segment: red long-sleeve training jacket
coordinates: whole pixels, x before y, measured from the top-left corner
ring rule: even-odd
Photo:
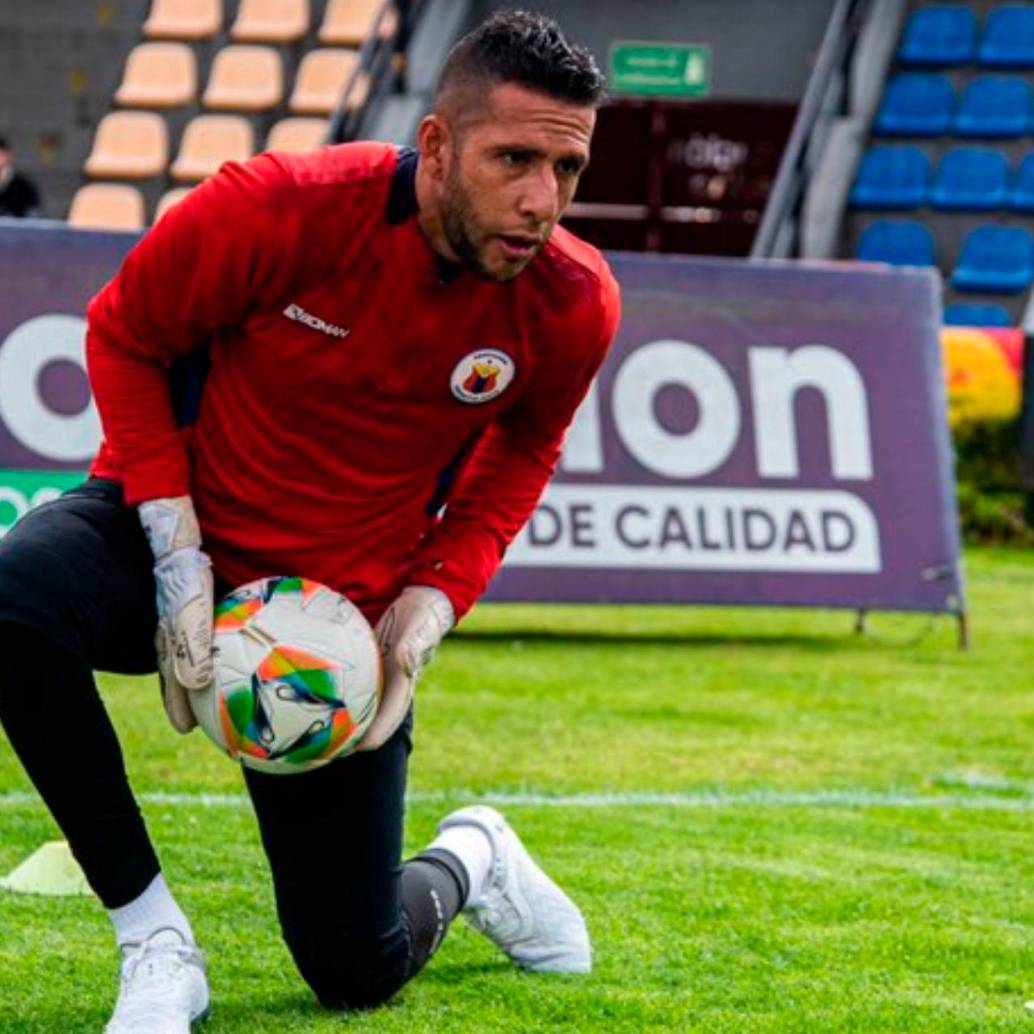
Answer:
[[[461,616],[482,593],[509,543],[533,510],[558,458],[562,437],[615,332],[619,313],[618,287],[600,253],[560,228],[523,273],[508,283],[495,283],[467,271],[445,269],[418,228],[413,180],[416,158],[389,145],[363,143],[330,147],[308,156],[263,155],[245,164],[230,164],[171,210],[140,242],[90,305],[86,357],[105,436],[91,473],[121,481],[127,503],[190,493],[198,511],[204,543],[218,573],[232,585],[270,574],[304,575],[343,591],[373,620],[407,583],[429,584],[444,590]],[[201,347],[208,350],[208,370],[194,424],[180,430],[170,391],[169,366]]]

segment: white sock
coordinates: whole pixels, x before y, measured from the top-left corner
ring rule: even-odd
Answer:
[[[493,860],[492,844],[486,833],[472,825],[454,825],[446,828],[439,833],[429,847],[448,851],[460,861],[467,873],[470,889],[467,900],[463,902],[462,907],[476,903],[483,893]]]
[[[163,876],[160,872],[138,897],[124,906],[107,910],[115,928],[116,938],[119,946],[141,943],[157,930],[170,927],[180,933],[187,944],[194,944],[194,936],[189,921],[172,896]]]

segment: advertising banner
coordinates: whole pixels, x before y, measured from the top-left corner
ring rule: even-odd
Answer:
[[[958,612],[963,608],[959,552],[939,338],[939,295],[934,273],[803,267],[791,264],[614,255],[611,260],[623,291],[624,317],[615,347],[569,433],[559,472],[489,591],[492,599],[793,604]],[[78,479],[98,445],[100,429],[82,365],[86,301],[116,269],[135,236],[6,223],[0,227],[0,535],[22,513]]]
[[[496,599],[651,601],[820,605],[858,608],[959,612],[962,607],[959,542],[941,360],[939,287],[933,271],[886,271],[613,254],[611,262],[622,287],[624,315],[616,344],[568,436],[561,466],[531,522],[511,549],[490,593]]]

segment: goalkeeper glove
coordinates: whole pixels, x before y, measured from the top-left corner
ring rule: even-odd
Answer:
[[[437,646],[455,623],[454,609],[447,595],[437,588],[417,585],[405,588],[377,623],[375,631],[383,659],[383,685],[380,705],[372,723],[357,746],[357,750],[374,750],[381,746],[396,730],[408,712],[418,676],[431,659]]]
[[[171,723],[178,732],[188,733],[197,723],[188,699],[188,692],[201,690],[210,684],[213,674],[212,647],[213,638],[214,592],[210,558],[201,550],[200,529],[190,496],[148,500],[138,506],[138,512],[155,560],[154,571],[158,620],[155,643],[164,705]]]

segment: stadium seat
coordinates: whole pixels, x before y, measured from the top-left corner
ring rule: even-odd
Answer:
[[[981,42],[978,49],[977,60],[980,65],[992,67],[1034,67],[1034,8],[1022,6],[1004,6],[989,13]]]
[[[930,205],[936,209],[962,211],[989,211],[1006,207],[1008,196],[1009,167],[1006,157],[998,151],[972,148],[955,148],[945,153],[938,168],[930,194]]]
[[[961,95],[954,121],[954,130],[959,136],[974,137],[1016,137],[1025,135],[1029,129],[1032,107],[1032,93],[1030,84],[1021,78],[1000,76],[982,76],[970,82]]]
[[[143,26],[143,35],[150,39],[201,40],[211,38],[221,29],[223,21],[223,0],[153,0],[149,16]]]
[[[358,53],[354,50],[338,48],[322,48],[309,51],[300,62],[293,90],[288,103],[289,110],[296,114],[329,115],[336,109],[358,65]],[[350,108],[359,107],[365,100],[369,86],[366,74],[362,73],[349,101]]]
[[[1034,278],[1034,244],[1027,230],[1019,227],[984,226],[971,231],[965,240],[951,279],[952,286],[958,291],[1017,293],[1026,289]]]
[[[874,124],[874,129],[877,134],[913,136],[938,136],[950,131],[954,94],[950,81],[942,75],[910,72],[896,74],[889,82]]]
[[[279,120],[271,129],[266,140],[266,150],[300,153],[313,151],[325,143],[329,125],[326,119],[318,118],[296,117]]]
[[[155,223],[171,208],[189,194],[193,188],[189,187],[177,187],[169,190],[164,193],[159,200],[156,207],[154,218]]]
[[[111,113],[103,117],[98,125],[92,148],[83,168],[90,177],[125,179],[145,179],[163,173],[168,160],[168,131],[164,118],[152,112],[123,111]]]
[[[1034,152],[1023,159],[1017,170],[1009,197],[1009,207],[1016,211],[1031,213],[1034,212]]]
[[[914,11],[906,25],[897,55],[897,60],[903,64],[926,66],[951,66],[971,63],[975,55],[978,30],[977,18],[969,8],[956,4],[924,7]]]
[[[1012,326],[1014,322],[1006,309],[1001,306],[992,304],[979,304],[955,303],[945,307],[943,321],[946,326],[997,327],[1005,327]]]
[[[282,44],[295,43],[308,33],[311,16],[309,0],[241,0],[237,15],[230,29],[230,36],[234,41]]]
[[[317,38],[320,43],[335,46],[361,47],[371,32],[375,18],[384,0],[328,0],[323,20],[318,31]],[[381,27],[381,35],[386,36],[394,32],[396,23],[393,9],[386,18]]]
[[[905,146],[879,146],[868,149],[863,156],[858,175],[849,199],[851,206],[857,209],[910,209],[922,206],[925,202],[931,171],[929,159],[920,148]]]
[[[195,99],[197,91],[197,68],[193,50],[187,44],[172,42],[152,42],[137,45],[129,53],[121,84],[115,95],[115,102],[122,106],[135,107],[172,108],[186,105]]]
[[[255,112],[267,111],[281,104],[284,90],[282,59],[277,51],[270,47],[251,45],[229,45],[216,52],[207,86],[202,97],[202,106],[208,109]]]
[[[254,134],[251,124],[243,117],[231,115],[202,115],[194,118],[186,126],[177,159],[170,168],[171,177],[178,182],[198,181],[216,173],[225,160],[244,161],[254,154]]]
[[[935,265],[933,237],[929,229],[923,224],[912,221],[899,221],[879,220],[869,225],[863,232],[855,256],[862,261],[891,263],[895,265],[924,266]]]
[[[144,227],[144,204],[142,195],[135,187],[125,184],[98,183],[84,185],[76,193],[72,201],[67,222],[77,228],[136,231]]]

